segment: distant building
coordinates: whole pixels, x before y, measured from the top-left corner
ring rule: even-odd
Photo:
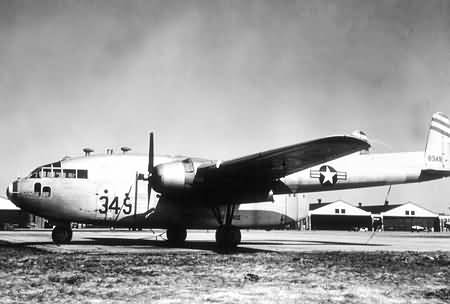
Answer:
[[[361,202],[358,207],[352,205],[342,200],[333,202],[310,204],[307,220],[307,227],[311,230],[358,230],[362,229],[375,230],[400,231],[425,230],[423,231],[444,231],[444,229],[450,230],[450,217],[441,216],[414,203],[410,202],[391,205],[387,203],[380,205],[362,206]]]
[[[15,228],[43,228],[45,223],[44,219],[37,216],[31,214],[22,210],[16,206],[10,201],[4,198],[0,198],[0,230],[7,230]]]
[[[381,220],[382,230],[389,231],[411,231],[414,226],[423,227],[424,230],[429,231],[440,231],[439,218],[438,214],[428,210],[412,202],[408,202],[403,204],[398,204],[392,205],[388,204],[368,206],[360,206],[361,209],[371,213],[373,218],[378,218]]]
[[[310,204],[307,221],[307,225],[310,230],[357,230],[365,228],[371,230],[372,228],[372,217],[371,213],[354,206],[344,201],[334,201],[336,202]]]
[[[446,232],[444,231],[450,231],[450,215],[440,214],[439,215],[439,221],[440,231]]]

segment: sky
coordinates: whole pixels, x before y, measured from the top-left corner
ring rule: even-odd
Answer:
[[[64,157],[81,155],[83,147],[90,147],[101,153],[107,148],[131,147],[134,152],[147,153],[148,131],[155,131],[155,151],[160,154],[179,154],[224,160],[333,134],[347,134],[356,129],[366,131],[373,144],[372,152],[417,151],[424,149],[429,121],[433,112],[440,111],[450,114],[450,1],[138,1],[98,0],[10,1],[0,1],[0,135],[2,139],[0,154],[0,189],[19,176],[24,176],[35,167]],[[420,184],[392,186],[390,203],[412,201],[437,212],[450,212],[450,179]],[[320,198],[326,201],[341,199],[354,203],[374,204],[384,202],[387,186],[367,189],[308,194],[310,202]]]

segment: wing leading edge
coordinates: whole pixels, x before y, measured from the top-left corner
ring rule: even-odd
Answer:
[[[226,161],[219,164],[206,166],[199,169],[197,173],[206,182],[217,182],[221,183],[234,180],[242,181],[243,179],[254,178],[258,180],[272,181],[285,176],[316,165],[325,162],[359,151],[369,149],[370,145],[367,141],[351,136],[332,136],[287,146]]]

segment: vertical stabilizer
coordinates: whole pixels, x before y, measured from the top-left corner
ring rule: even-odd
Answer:
[[[438,170],[450,170],[450,162],[449,158],[450,146],[450,124],[448,116],[442,113],[436,112],[432,117],[428,135],[427,144],[425,150],[425,161],[427,169]]]

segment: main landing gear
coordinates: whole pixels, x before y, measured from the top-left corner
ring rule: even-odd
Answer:
[[[57,225],[53,228],[52,235],[53,242],[56,244],[65,244],[69,243],[72,239],[72,230],[69,223],[68,225]]]
[[[183,246],[186,239],[187,233],[185,228],[181,227],[171,227],[167,229],[166,234],[169,245],[174,246]]]
[[[215,236],[216,238],[216,243],[219,249],[227,251],[235,249],[241,241],[241,234],[240,229],[232,225],[232,221],[233,217],[236,207],[237,206],[233,204],[229,204],[227,207],[225,217],[225,222],[223,222],[222,216],[219,208],[214,208],[213,211],[215,217],[220,225],[219,228],[217,228]]]

